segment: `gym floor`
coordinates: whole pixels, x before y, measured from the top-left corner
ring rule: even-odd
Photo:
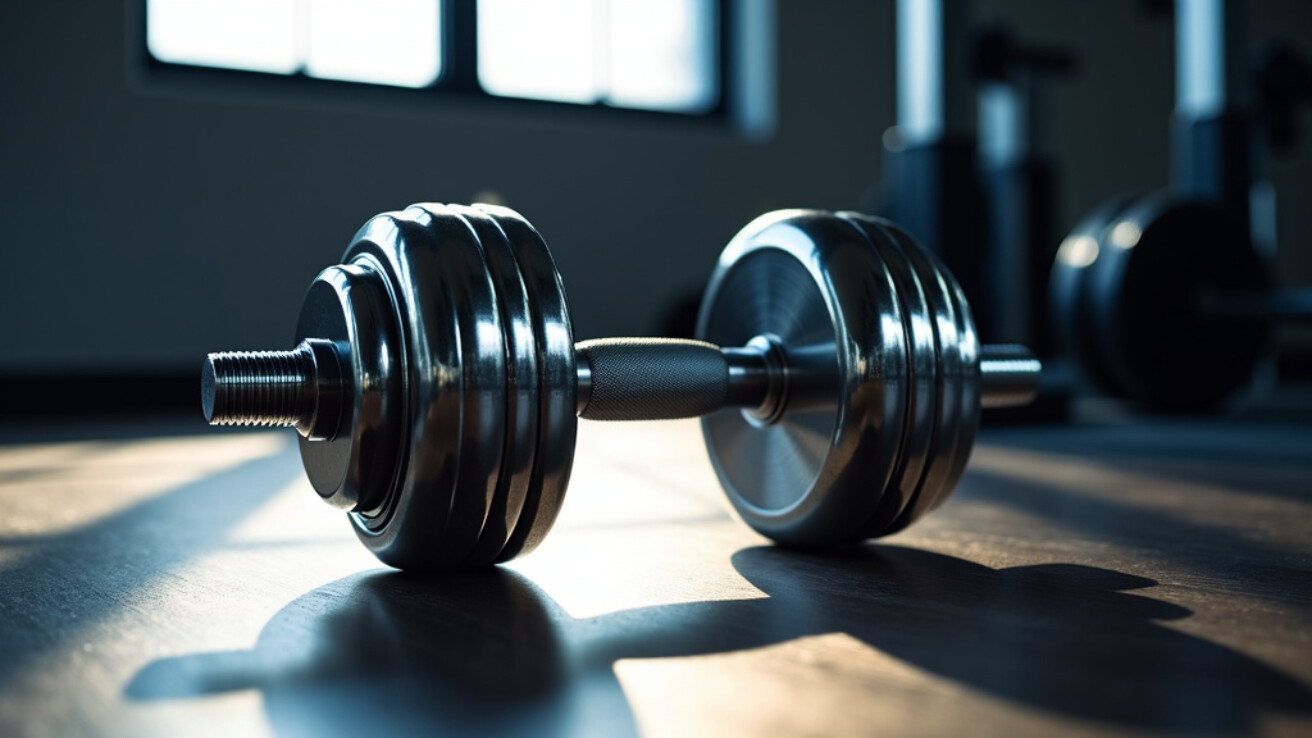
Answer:
[[[1312,426],[1251,413],[1222,419],[1153,421],[1115,416],[1062,426],[986,428],[960,487],[945,507],[890,540],[824,556],[771,547],[727,513],[694,423],[582,424],[569,501],[543,547],[510,565],[476,574],[424,578],[387,571],[358,544],[341,514],[319,503],[305,481],[291,433],[216,433],[193,422],[46,429],[24,428],[0,455],[0,735],[350,735],[429,734],[626,735],[887,735],[1310,734],[1312,725]]]

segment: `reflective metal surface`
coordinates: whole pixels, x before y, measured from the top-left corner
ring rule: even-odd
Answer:
[[[956,348],[958,325],[955,302],[947,285],[925,251],[901,229],[884,220],[880,225],[898,247],[924,292],[929,311],[937,368],[937,395],[933,413],[926,421],[933,431],[924,465],[924,475],[916,493],[902,511],[880,534],[885,535],[901,530],[919,518],[934,505],[948,476],[951,460],[955,457],[961,413],[960,409],[962,372],[961,357]]]
[[[476,545],[461,565],[469,567],[486,566],[496,561],[518,523],[530,488],[537,452],[541,398],[537,343],[532,316],[533,310],[511,246],[504,233],[491,216],[476,208],[452,205],[447,207],[468,223],[475,233],[490,276],[495,287],[498,308],[501,313],[507,357],[505,441],[501,466],[497,474],[496,489]]]
[[[932,254],[925,250],[924,255],[935,268],[953,300],[955,308],[953,312],[956,320],[955,342],[952,346],[958,357],[959,377],[955,445],[947,473],[930,508],[935,509],[945,502],[957,485],[971,454],[980,419],[981,398],[980,394],[981,378],[980,358],[981,346],[969,306],[962,288],[943,263]]]
[[[980,361],[980,408],[1011,407],[1028,404],[1038,395],[1041,364],[1028,347],[1013,345],[986,345],[981,348]]]
[[[585,355],[576,351],[576,415],[581,415],[590,400],[592,388],[592,368]]]
[[[340,416],[340,403],[331,396],[340,392],[341,371],[330,341],[303,342],[291,351],[216,352],[208,355],[201,369],[202,413],[210,425],[231,425],[293,427],[301,434],[321,439],[330,437],[335,433]],[[320,389],[329,387],[335,391],[321,393]]]
[[[939,361],[933,324],[934,316],[924,288],[904,253],[901,233],[886,232],[887,221],[855,213],[839,213],[864,232],[889,269],[897,289],[896,295],[903,308],[903,329],[907,336],[908,380],[907,412],[901,451],[897,469],[886,490],[879,506],[861,532],[864,537],[880,536],[918,495],[933,455],[939,391]]]
[[[505,347],[493,287],[471,230],[458,218],[433,216],[427,209],[415,205],[403,212],[379,215],[363,228],[347,252],[347,259],[372,253],[388,270],[409,347],[406,366],[410,380],[410,446],[404,473],[390,499],[376,515],[352,515],[360,539],[386,563],[403,568],[438,568],[458,565],[470,553],[493,495],[504,441],[505,393]]]
[[[787,357],[779,338],[762,334],[751,339],[742,348],[722,348],[728,368],[729,387],[726,397],[726,405],[741,407],[748,417],[767,424],[776,422],[780,417],[787,402]]]
[[[703,428],[712,462],[732,504],[744,520],[766,536],[795,545],[820,545],[857,538],[892,476],[901,445],[906,405],[906,348],[902,314],[889,273],[863,233],[849,223],[816,211],[783,211],[758,218],[741,231],[726,248],[708,286],[698,326],[698,337],[724,346],[738,346],[757,336],[773,336],[786,356],[787,403],[776,422],[764,425],[734,407],[703,417]]]
[[[364,255],[353,262],[325,269],[307,290],[295,336],[307,346],[318,346],[318,368],[330,366],[325,350],[329,345],[339,367],[338,395],[335,403],[340,409],[328,433],[307,432],[298,440],[307,476],[318,494],[335,507],[365,514],[376,514],[399,472],[405,435],[404,401],[409,388],[401,357],[399,329],[380,263]],[[320,378],[320,402],[323,390],[331,385]]]
[[[668,339],[608,339],[575,345],[563,285],[542,237],[515,212],[502,207],[423,204],[373,218],[357,235],[341,264],[324,271],[308,290],[298,331],[301,349],[273,354],[211,355],[203,384],[206,414],[214,422],[279,422],[298,426],[305,469],[318,493],[350,515],[360,538],[383,562],[406,569],[474,568],[509,559],[540,544],[557,517],[570,473],[579,413],[615,420],[700,414],[712,463],[734,508],[754,529],[778,541],[799,546],[833,545],[896,532],[947,499],[970,455],[982,397],[998,406],[1030,401],[1039,365],[1023,348],[998,348],[981,364],[981,348],[961,289],[942,265],[895,225],[866,215],[796,210],[771,213],[752,222],[725,248],[707,290],[697,330],[703,342]]]
[[[571,470],[577,431],[577,376],[571,319],[562,281],[543,239],[534,228],[515,211],[499,206],[477,205],[493,218],[506,236],[516,259],[533,313],[540,379],[538,444],[532,477],[521,517],[497,560],[505,561],[532,550],[541,542],[553,524],[563,501]]]

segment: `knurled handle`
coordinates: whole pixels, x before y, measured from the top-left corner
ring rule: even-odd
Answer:
[[[650,420],[695,417],[717,410],[725,404],[729,372],[725,357],[717,346],[703,341],[661,338],[609,338],[581,342],[576,345],[576,357],[579,365],[580,387],[579,416],[594,420]]]

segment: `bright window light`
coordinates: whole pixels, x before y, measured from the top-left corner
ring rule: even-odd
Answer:
[[[720,100],[720,0],[477,0],[477,38],[447,39],[458,59],[476,51],[479,85],[490,95],[696,114],[712,111]],[[443,89],[443,0],[146,0],[147,48],[161,62],[417,88]],[[450,86],[467,91],[457,79]]]
[[[433,83],[440,73],[440,22],[439,3],[434,0],[311,0],[307,5],[306,41],[304,71],[313,77],[423,88]]]
[[[618,106],[688,112],[704,112],[715,105],[718,94],[718,82],[715,62],[718,30],[714,4],[709,0],[612,0],[609,4],[609,43],[607,103]]]
[[[189,0],[147,0],[147,46],[154,58],[166,62],[287,74],[302,72],[314,77],[412,87],[430,86],[441,72],[440,0]]]
[[[598,61],[596,0],[478,0],[478,76],[483,89],[494,95],[583,103],[597,102],[602,92]]]
[[[485,90],[495,95],[584,103],[604,102],[614,106],[682,112],[703,112],[715,106],[718,98],[718,22],[715,0],[478,0],[479,80]]]
[[[147,4],[147,43],[149,51],[156,59],[167,62],[287,74],[296,72],[301,65],[298,43],[298,0],[150,0]]]

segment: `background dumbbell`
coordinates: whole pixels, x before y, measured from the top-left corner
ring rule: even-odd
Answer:
[[[424,204],[373,218],[357,234],[340,264],[322,271],[307,291],[292,351],[210,354],[203,369],[203,409],[211,424],[295,425],[308,478],[325,501],[348,511],[359,538],[388,565],[421,569],[481,566],[509,559],[538,545],[557,516],[571,468],[578,416],[605,420],[701,417],[712,463],[735,509],[750,526],[776,541],[803,547],[844,543],[896,532],[945,500],[969,457],[981,406],[1022,404],[1033,398],[1039,365],[1023,347],[981,347],[961,289],[939,262],[888,221],[850,213],[783,211],[762,216],[743,229],[725,249],[708,285],[698,323],[699,340],[611,339],[574,344],[563,285],[542,238],[520,215],[503,207]]]
[[[1054,322],[1087,375],[1105,391],[1157,411],[1190,412],[1210,409],[1247,382],[1268,345],[1271,326],[1278,321],[1312,319],[1312,292],[1271,289],[1269,277],[1241,221],[1224,208],[1163,193],[1151,197],[1113,201],[1089,216],[1062,242],[1052,277]]]
[[[1268,53],[1251,75],[1243,70],[1242,9],[1238,3],[1178,3],[1176,7],[1178,70],[1177,98],[1172,130],[1173,189],[1141,197],[1120,197],[1103,204],[1080,222],[1059,248],[1050,284],[1053,321],[1063,342],[1090,378],[1105,391],[1155,411],[1192,412],[1210,409],[1247,382],[1268,344],[1271,324],[1280,320],[1312,318],[1312,292],[1275,291],[1252,235],[1254,230],[1274,231],[1274,226],[1254,228],[1249,195],[1256,173],[1250,154],[1262,152],[1245,99],[1250,85],[1262,92],[1257,128],[1272,148],[1287,146],[1294,130],[1293,107],[1312,98],[1312,74],[1297,55],[1283,47]],[[1216,60],[1214,64],[1193,64],[1199,58]]]

